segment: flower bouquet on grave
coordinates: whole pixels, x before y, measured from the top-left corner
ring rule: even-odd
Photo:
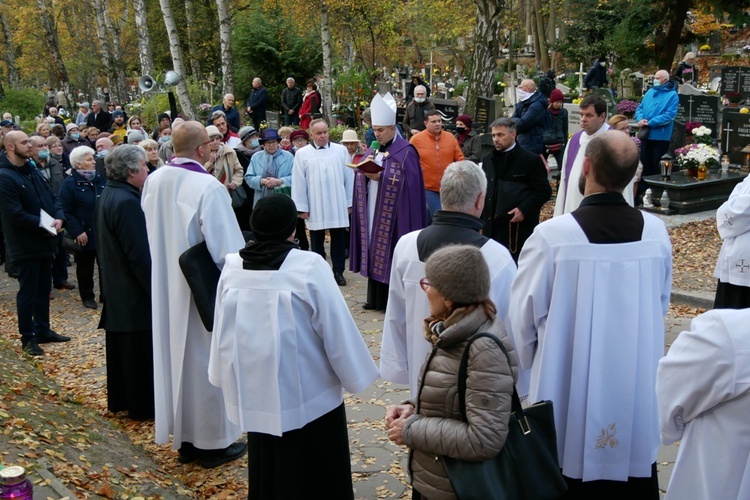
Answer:
[[[689,144],[674,151],[679,164],[682,169],[688,170],[688,175],[695,177],[699,166],[702,165],[709,167],[719,164],[719,152],[714,148],[705,144]]]
[[[734,104],[736,105],[743,101],[743,95],[739,92],[734,91],[736,92],[730,92],[725,95],[725,97],[730,104]]]
[[[711,137],[712,130],[702,125],[697,128],[693,129],[692,134],[694,138],[695,143],[708,145],[710,146],[713,141]]]
[[[634,101],[627,99],[621,99],[617,104],[616,108],[618,113],[622,114],[631,118],[633,117],[639,104]]]

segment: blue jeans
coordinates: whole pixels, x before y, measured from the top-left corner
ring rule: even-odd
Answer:
[[[49,300],[52,278],[51,274],[52,258],[45,258],[31,259],[14,263],[19,275],[19,290],[17,294],[17,311],[19,331],[22,337],[22,342],[25,343],[37,336],[43,336],[48,334],[50,330],[49,309]]]
[[[346,235],[346,228],[332,228],[327,230],[329,231],[331,239],[330,249],[331,253],[331,259],[333,271],[343,273],[345,268],[345,249],[348,242]],[[325,235],[326,229],[322,230],[310,230],[310,249],[325,259],[326,255],[324,245]]]
[[[425,190],[426,201],[430,220],[433,218],[436,211],[441,209],[440,193],[435,191]]]

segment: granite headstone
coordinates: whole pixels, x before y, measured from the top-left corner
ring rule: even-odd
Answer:
[[[718,137],[719,113],[719,97],[706,95],[692,95],[680,94],[678,112],[675,120],[686,124],[689,122],[699,122],[713,131],[710,136],[714,139]]]
[[[722,119],[722,134],[720,146],[722,151],[729,155],[731,164],[742,164],[744,161],[744,154],[740,151],[750,144],[750,114],[743,114],[735,112],[724,112]]]

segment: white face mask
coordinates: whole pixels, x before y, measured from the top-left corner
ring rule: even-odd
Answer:
[[[606,62],[602,62],[598,63],[603,67],[606,67],[607,62],[606,64]]]
[[[661,84],[660,80],[656,79],[655,79],[653,83],[653,85],[654,87],[661,86]]]
[[[415,97],[414,100],[415,102],[420,103],[424,103],[426,99],[427,98],[421,97]]]
[[[530,97],[533,93],[528,92],[520,88],[517,88],[517,96],[520,101],[524,101]]]

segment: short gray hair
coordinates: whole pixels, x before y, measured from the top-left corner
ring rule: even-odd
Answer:
[[[468,160],[464,160],[451,163],[444,172],[440,185],[440,198],[443,209],[451,211],[464,212],[471,210],[478,196],[486,191],[487,187],[487,181],[484,171],[475,163]]]
[[[105,165],[108,179],[116,181],[127,182],[129,178],[130,173],[136,174],[141,172],[141,168],[146,168],[141,166],[141,160],[146,160],[147,156],[146,151],[139,145],[126,144],[113,149],[105,158]]]
[[[516,131],[516,123],[511,118],[505,117],[500,117],[492,122],[491,127],[505,127],[512,132]]]
[[[220,110],[217,110],[212,113],[211,114],[209,120],[212,124],[214,120],[215,120],[219,118],[224,118],[226,121],[226,113]]]
[[[69,162],[73,168],[77,168],[78,166],[85,158],[89,154],[93,156],[96,154],[96,151],[90,147],[86,146],[78,146],[70,152],[69,157]]]

